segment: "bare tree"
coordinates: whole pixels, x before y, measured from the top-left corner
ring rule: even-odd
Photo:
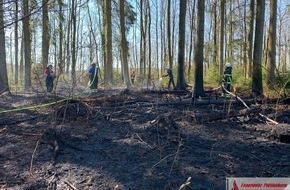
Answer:
[[[262,58],[263,50],[262,52],[263,46],[263,40],[265,13],[265,1],[263,0],[257,0],[256,18],[255,37],[254,45],[253,64],[253,77],[252,88],[252,92],[254,96],[260,96],[263,94],[262,75]]]
[[[24,78],[24,38],[22,37],[21,40],[20,51],[20,55],[19,70],[19,77],[21,80],[21,82]],[[23,36],[24,33],[22,29],[22,36]]]
[[[234,15],[233,6],[233,1],[229,1],[229,3],[227,4],[229,8],[229,13],[227,15],[226,20],[228,20],[227,25],[226,23],[227,28],[226,29],[227,33],[225,35],[226,41],[226,60],[227,62],[234,63],[234,57],[233,53],[234,49],[234,28],[233,24],[234,18],[233,13]]]
[[[119,11],[120,15],[119,16],[120,22],[121,40],[121,55],[123,68],[124,82],[128,89],[131,85],[129,76],[128,59],[128,49],[126,36],[125,25],[125,19],[124,8],[125,0],[119,0]]]
[[[177,82],[176,89],[181,90],[185,90],[186,88],[185,83],[184,68],[185,42],[185,24],[186,16],[187,0],[182,0],[181,2],[180,0],[179,25],[179,31],[178,50],[178,67],[177,78]]]
[[[149,0],[147,0],[146,7],[148,18],[148,71],[147,80],[150,81],[151,81],[152,64],[151,51],[151,16],[150,5]]]
[[[159,34],[160,36],[158,28],[160,27],[158,27],[159,21],[159,13],[158,9],[159,7],[158,8],[159,1],[157,1],[155,5],[155,13],[156,11],[155,18],[155,30],[156,46],[156,67],[159,72],[157,73],[158,77],[158,79],[161,74],[159,67]]]
[[[102,54],[102,62],[103,62],[102,64],[104,68],[104,72],[105,74],[107,69],[106,67],[107,63],[106,54],[106,49],[105,32],[106,27],[105,22],[106,22],[105,17],[105,13],[106,1],[102,0],[101,3],[101,11],[98,11],[98,16],[100,17],[102,16],[102,20],[101,20],[102,25],[101,30],[101,38]],[[101,14],[102,12],[102,15]]]
[[[225,0],[221,0],[220,3],[221,3],[220,8],[220,40],[219,44],[220,42],[219,50],[220,54],[219,55],[219,74],[221,75],[223,74],[224,56],[224,36],[225,20],[225,6],[226,2]]]
[[[168,0],[167,3],[167,51],[169,63],[168,67],[169,66],[171,69],[173,66],[172,54],[171,43],[171,0]]]
[[[193,49],[194,39],[195,33],[194,35],[195,29],[195,8],[196,0],[194,0],[192,4],[191,2],[191,11],[188,12],[191,12],[190,17],[190,40],[188,60],[188,64],[187,77],[188,81],[190,80],[191,64],[191,58]]]
[[[50,36],[49,27],[48,9],[48,0],[42,0],[42,62],[43,70],[47,67],[48,63],[49,47]]]
[[[276,37],[277,17],[277,0],[271,0],[270,3],[270,16],[269,31],[268,35],[269,35],[268,45],[267,52],[267,58],[268,56],[267,63],[267,76],[266,74],[267,80],[267,87],[270,89],[272,89],[274,84],[275,84],[275,79],[276,55]]]
[[[5,42],[5,38],[4,23],[4,19],[3,0],[0,0],[0,45],[1,43],[0,50],[0,68],[1,66],[0,73],[0,94],[2,94],[4,92],[9,92],[8,78],[7,75],[6,59]]]
[[[96,55],[95,59],[97,66],[100,68],[99,58],[98,53],[99,52],[98,47],[97,38],[94,31],[92,25],[93,27],[93,24],[91,16],[89,7],[91,6],[87,6],[88,10],[88,14],[90,25],[90,59],[89,57],[90,63],[93,62],[94,57],[93,56],[93,51],[94,53],[93,47],[94,47],[91,41],[93,41],[95,45],[95,57]],[[101,72],[99,72],[99,76],[101,79]],[[94,39],[91,39],[92,38]]]
[[[213,33],[214,31],[213,41],[214,45],[213,43],[214,48],[213,57],[213,62],[216,66],[217,64],[218,48],[217,42],[218,34],[218,26],[217,11],[217,0],[214,0],[213,7],[212,5],[213,13],[213,22],[214,26]]]
[[[146,74],[146,56],[147,40],[148,22],[148,15],[147,0],[141,0],[140,3],[140,9],[141,7],[140,16],[140,34],[141,32],[140,41],[140,77],[142,81],[145,78]]]
[[[76,9],[75,0],[72,0],[71,10],[72,14],[72,42],[71,47],[72,55],[71,72],[71,73],[73,88],[76,84],[76,33],[77,29],[76,22]]]
[[[160,19],[160,33],[161,37],[160,42],[161,50],[160,54],[161,58],[161,73],[162,73],[164,69],[166,64],[167,64],[166,59],[166,45],[165,43],[166,39],[166,35],[165,28],[166,28],[165,24],[165,20],[166,16],[165,11],[162,10],[164,10],[163,7],[165,7],[165,1],[161,1],[160,4],[161,2],[161,8],[160,17],[163,19]]]
[[[59,52],[58,57],[59,55],[58,59],[59,65],[59,76],[61,73],[62,75],[64,71],[64,67],[63,52],[63,15],[62,11],[63,7],[63,2],[62,0],[58,0],[59,11],[58,15],[59,19]]]
[[[140,0],[140,25],[139,23],[140,27],[140,55],[139,66],[140,72],[139,70],[140,74],[140,79],[143,79],[144,75],[144,70],[145,70],[144,66],[145,58],[145,49],[143,47],[143,42],[145,34],[143,23],[143,16],[144,4],[143,0]]]
[[[19,54],[18,47],[19,46],[18,43],[18,1],[15,1],[15,12],[14,16],[15,14],[14,22],[15,20],[14,31],[14,36],[15,44],[14,48],[15,54],[14,53],[15,59],[14,63],[15,65],[15,74],[14,76],[15,84],[18,85],[19,73],[18,55]]]
[[[65,72],[68,76],[69,74],[69,73],[71,62],[71,37],[70,39],[71,35],[72,21],[71,17],[72,19],[72,11],[70,11],[68,20],[67,25],[66,42],[66,57],[65,61],[66,61],[65,65],[66,65]],[[70,3],[72,2],[70,1],[69,1]]]
[[[106,84],[111,84],[113,81],[113,65],[112,60],[113,62],[112,55],[112,24],[111,20],[112,14],[111,9],[112,11],[111,5],[111,1],[106,0],[102,0],[105,1],[105,12],[104,16],[105,34],[105,43],[106,59],[105,72],[104,79]]]
[[[30,87],[31,87],[31,34],[29,22],[30,18],[29,7],[29,0],[23,0],[23,26],[24,44],[24,52],[25,70],[24,75],[25,87],[26,89]]]
[[[194,61],[195,67],[195,80],[194,89],[193,95],[194,97],[205,96],[205,94],[203,84],[203,59],[204,51],[203,53],[204,45],[204,17],[205,1],[203,0],[198,0],[197,3],[197,9],[198,13],[197,20],[197,37],[195,45]]]
[[[247,62],[247,32],[248,28],[247,23],[248,22],[247,15],[247,5],[248,4],[244,3],[243,22],[244,27],[243,30],[244,28],[243,37],[243,59],[244,73],[244,77],[246,80],[247,76],[247,71],[248,67]]]
[[[250,17],[249,25],[249,29],[247,37],[247,56],[246,73],[246,78],[251,77],[252,75],[252,69],[253,55],[252,50],[253,52],[253,39],[254,27],[254,23],[255,13],[254,15],[255,7],[255,1],[253,0],[251,1],[250,2],[250,12],[249,19]]]

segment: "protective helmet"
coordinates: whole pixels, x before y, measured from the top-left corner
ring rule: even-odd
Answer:
[[[232,66],[230,63],[226,63],[225,66],[227,68],[231,68]]]
[[[51,64],[46,67],[51,67],[52,69],[53,66]]]

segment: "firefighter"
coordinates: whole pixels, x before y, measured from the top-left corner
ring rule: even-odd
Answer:
[[[90,84],[90,88],[93,94],[97,92],[98,86],[98,72],[99,70],[97,66],[96,67],[96,63],[95,63],[91,64],[91,65],[89,69],[89,76]]]
[[[232,65],[230,63],[226,63],[225,66],[225,68],[222,81],[222,88],[223,92],[222,93],[222,97],[229,98],[230,98],[230,94],[225,91],[231,91],[232,81]]]
[[[47,95],[52,95],[53,86],[53,82],[55,78],[55,76],[53,71],[53,67],[52,65],[48,65],[45,70],[44,73],[45,77],[46,77],[45,81],[47,90]]]
[[[169,78],[168,87],[167,87],[169,91],[171,84],[172,84],[174,89],[175,89],[175,85],[173,77],[173,74],[171,68],[168,67],[166,68],[167,74],[166,74],[161,77],[168,77]]]
[[[131,76],[131,81],[133,85],[135,80],[136,74],[136,72],[133,68],[130,78]]]

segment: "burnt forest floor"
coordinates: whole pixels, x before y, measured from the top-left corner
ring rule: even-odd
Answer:
[[[4,95],[0,96],[0,189],[12,189],[39,190],[43,189],[56,190],[76,189],[81,190],[101,190],[118,189],[122,190],[189,189],[225,189],[225,184],[226,177],[290,177],[290,172],[289,129],[289,104],[276,101],[272,103],[248,100],[249,105],[254,107],[255,111],[248,113],[244,113],[245,107],[235,99],[227,101],[220,99],[213,102],[206,100],[193,100],[184,93],[178,92],[135,90],[109,90],[101,89],[94,95],[85,94],[81,96],[65,100],[60,96],[47,96],[42,93],[35,93]],[[280,123],[274,125],[260,117],[257,113],[261,113]],[[13,110],[28,106],[35,106],[28,109]],[[2,112],[9,109],[11,112]]]

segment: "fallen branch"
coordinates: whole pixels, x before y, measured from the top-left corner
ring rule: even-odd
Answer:
[[[158,162],[151,167],[150,170],[151,171],[158,165],[162,162],[168,158],[172,156],[175,156],[175,154],[170,154],[168,155],[163,158]]]
[[[177,157],[179,153],[181,145],[182,146],[183,145],[182,140],[180,137],[180,131],[179,134],[179,140],[177,150],[176,150],[174,158],[170,169],[170,175],[172,171],[176,160],[177,160]]]
[[[149,144],[144,141],[143,142],[143,138],[142,140],[141,137],[136,133],[132,135],[135,136],[133,135],[137,136],[138,139],[145,144],[151,149],[153,149],[153,147],[149,145]]]
[[[230,92],[225,88],[223,84],[222,83],[222,88],[229,94],[234,97],[235,97],[242,102],[245,107],[250,110],[251,108],[238,96]],[[258,115],[267,121],[268,121],[276,125],[279,124],[279,123],[271,119],[260,113],[258,113]]]
[[[189,181],[191,181],[191,177],[188,177],[187,181],[183,184],[180,186],[178,190],[182,190],[183,189],[187,186],[189,186],[191,182]]]
[[[171,101],[167,102],[151,103],[145,102],[147,103],[142,104],[141,102],[137,104],[131,105],[126,105],[118,106],[121,104],[110,104],[105,106],[99,107],[95,107],[98,109],[116,109],[116,108],[120,109],[133,108],[137,108],[142,107],[140,108],[148,107],[171,106],[169,105],[175,106],[182,106],[186,105],[191,106],[199,106],[212,104],[217,105],[222,105],[226,103],[230,103],[239,105],[241,103],[235,100],[216,100],[212,99],[202,100],[203,99],[195,101],[190,100],[182,101]]]
[[[33,161],[36,151],[38,147],[39,143],[40,140],[38,140],[35,147],[31,158],[30,167],[30,174],[33,175],[33,170],[32,172],[33,165]]]
[[[74,190],[77,190],[77,188],[67,180],[63,181],[71,188]]]

